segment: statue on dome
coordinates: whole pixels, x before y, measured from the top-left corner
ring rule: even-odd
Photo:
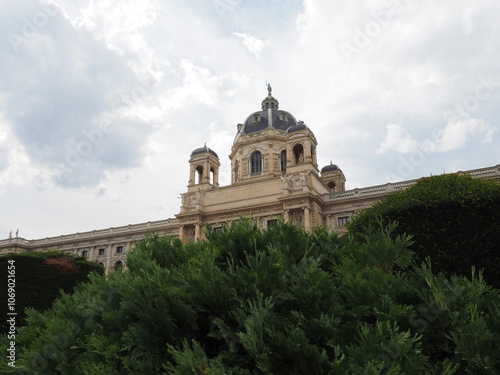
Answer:
[[[271,83],[266,82],[268,93],[269,96],[271,96],[272,88],[270,84]]]

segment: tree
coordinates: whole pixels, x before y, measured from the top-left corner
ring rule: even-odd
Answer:
[[[96,263],[87,261],[85,258],[69,256],[58,252],[53,251],[22,254],[9,254],[0,257],[0,284],[6,287],[0,288],[0,301],[2,301],[2,316],[6,317],[8,312],[15,311],[16,315],[16,326],[19,327],[24,324],[25,315],[24,310],[29,307],[42,312],[51,307],[52,303],[59,297],[61,291],[71,293],[77,284],[88,281],[88,274],[92,272],[103,273],[103,267]],[[4,318],[0,323],[0,332],[6,332],[10,326]],[[9,293],[8,284],[11,284],[12,304],[8,304]]]
[[[259,230],[250,219],[244,219],[221,231],[207,230],[207,241],[184,244],[176,238],[151,235],[139,243],[127,256],[128,270],[112,273],[108,277],[92,274],[90,283],[80,285],[72,295],[64,295],[45,313],[30,311],[27,326],[20,329],[16,343],[18,357],[15,369],[5,366],[4,374],[138,375],[171,374],[495,374],[500,372],[500,352],[497,338],[500,333],[500,293],[487,285],[477,273],[471,279],[455,276],[450,278],[432,273],[429,264],[410,271],[411,254],[408,236],[394,236],[394,226],[367,230],[360,242],[349,236],[340,237],[320,229],[310,234],[290,224],[280,223],[265,231]]]
[[[500,275],[497,270],[500,265],[500,186],[498,182],[470,178],[472,177],[449,174],[420,179],[415,185],[403,191],[391,194],[356,216],[347,227],[351,234],[361,234],[366,226],[373,225],[381,218],[384,224],[395,221],[399,224],[396,234],[411,234],[414,243],[410,248],[416,253],[416,259],[421,262],[427,258],[431,258],[434,270],[450,274],[470,275],[471,266],[484,270],[484,275],[487,281],[496,287],[500,288]]]

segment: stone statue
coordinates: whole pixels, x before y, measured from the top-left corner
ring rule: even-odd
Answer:
[[[16,232],[16,238],[18,238],[19,233],[19,229],[17,229]]]
[[[12,229],[9,234],[9,239],[12,239]]]

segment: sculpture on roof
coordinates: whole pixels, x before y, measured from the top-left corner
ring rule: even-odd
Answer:
[[[271,96],[272,88],[270,84],[271,83],[266,82],[268,93],[269,96]]]

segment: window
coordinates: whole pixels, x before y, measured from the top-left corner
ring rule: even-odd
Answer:
[[[257,151],[253,153],[251,157],[251,173],[261,173],[262,171],[262,157],[260,152],[258,151]]]
[[[261,122],[261,118],[260,114],[256,113],[255,115],[254,113],[254,118],[253,123],[260,122]]]
[[[202,183],[203,175],[203,166],[199,165],[201,166],[197,166],[195,170],[197,173],[196,179],[197,178],[196,184],[200,184]]]
[[[287,161],[286,150],[284,150],[281,152],[280,161],[280,169],[282,172],[286,172],[286,165]]]
[[[272,220],[267,220],[267,228],[271,228],[277,224],[278,220],[276,219],[270,219]]]
[[[87,250],[83,250],[82,253],[82,257],[88,257],[88,251]]]
[[[302,144],[298,144],[294,146],[293,151],[295,158],[295,164],[299,164],[304,162],[304,150]]]
[[[116,249],[116,253],[119,254],[123,253],[123,246],[117,246]]]
[[[98,254],[101,256],[105,255],[105,249],[102,248],[98,250]]]
[[[338,225],[340,226],[344,226],[348,223],[350,219],[349,216],[345,216],[343,217],[339,217],[338,220]]]
[[[117,271],[123,268],[123,262],[121,261],[117,261],[115,264],[114,269]]]
[[[336,190],[336,186],[335,182],[331,181],[329,182],[328,182],[327,186],[330,190],[331,192],[335,192]]]

